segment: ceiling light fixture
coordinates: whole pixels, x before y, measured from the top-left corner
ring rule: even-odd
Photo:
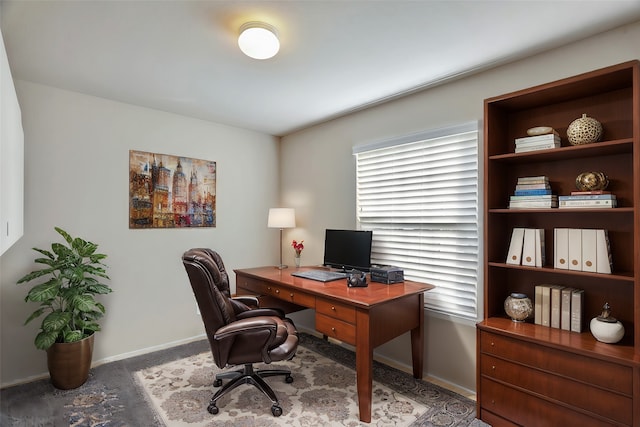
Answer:
[[[263,22],[247,22],[240,27],[240,35],[238,39],[238,44],[243,53],[252,58],[257,59],[268,59],[276,55],[280,48],[280,44],[275,27]]]

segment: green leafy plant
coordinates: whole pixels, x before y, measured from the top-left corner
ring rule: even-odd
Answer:
[[[27,318],[25,324],[45,314],[40,331],[34,340],[36,348],[45,350],[55,343],[75,342],[85,338],[100,330],[97,320],[105,314],[105,307],[95,299],[95,295],[112,293],[111,287],[99,282],[100,278],[108,279],[103,261],[107,256],[96,252],[98,245],[79,238],[74,238],[61,228],[54,227],[67,243],[52,243],[51,251],[35,248],[33,249],[46,257],[35,259],[35,263],[47,265],[43,269],[32,271],[16,282],[20,284],[41,278],[45,281],[35,285],[27,294],[25,301],[40,303],[40,307]]]

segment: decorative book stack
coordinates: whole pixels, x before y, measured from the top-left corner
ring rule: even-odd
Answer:
[[[515,139],[515,153],[519,153],[542,150],[557,148],[561,147],[561,137],[556,133],[518,138]]]
[[[554,268],[560,269],[608,274],[612,274],[612,260],[607,229],[580,229],[556,228],[554,231]]]
[[[509,209],[524,209],[551,208],[558,207],[558,197],[552,193],[549,181],[547,176],[532,176],[528,177],[519,177],[517,183],[514,195],[510,196]]]
[[[537,267],[541,267],[545,264],[544,229],[514,228],[513,230],[506,262],[507,264],[511,264]]]
[[[534,323],[540,325],[579,333],[582,332],[583,318],[584,290],[558,285],[535,285],[534,313]]]
[[[607,191],[597,190],[599,191],[575,191],[571,193],[571,195],[558,197],[559,204],[559,208],[567,208],[571,209],[582,208],[613,208],[617,207],[617,200],[615,195]]]

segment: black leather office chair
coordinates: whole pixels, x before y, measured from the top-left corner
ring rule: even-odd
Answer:
[[[230,365],[243,365],[242,369],[225,373],[215,379],[214,386],[220,387],[224,378],[232,379],[215,393],[208,406],[208,411],[213,414],[218,414],[217,400],[241,384],[252,384],[265,394],[272,402],[271,412],[275,416],[280,416],[282,412],[277,396],[263,378],[269,376],[284,375],[287,383],[294,381],[290,370],[283,369],[271,370],[254,370],[253,364],[262,362],[267,364],[275,361],[290,360],[295,354],[298,344],[297,331],[292,321],[279,310],[266,308],[251,308],[258,300],[250,298],[231,298],[230,293],[228,275],[221,258],[215,251],[203,248],[195,248],[184,253],[182,259],[199,307],[215,363],[220,369]]]

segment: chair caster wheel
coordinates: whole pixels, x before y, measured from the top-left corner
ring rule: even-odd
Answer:
[[[291,383],[295,380],[294,379],[291,375],[287,375],[285,378],[285,382],[287,383]]]
[[[219,410],[217,406],[213,403],[210,403],[207,409],[209,413],[214,415],[218,414]],[[273,407],[272,410],[273,412]]]
[[[283,412],[281,407],[277,406],[278,405],[274,405],[271,407],[271,411],[274,417],[278,417],[282,415]]]
[[[214,387],[218,387],[222,386],[222,380],[220,379],[216,379],[213,384]]]

